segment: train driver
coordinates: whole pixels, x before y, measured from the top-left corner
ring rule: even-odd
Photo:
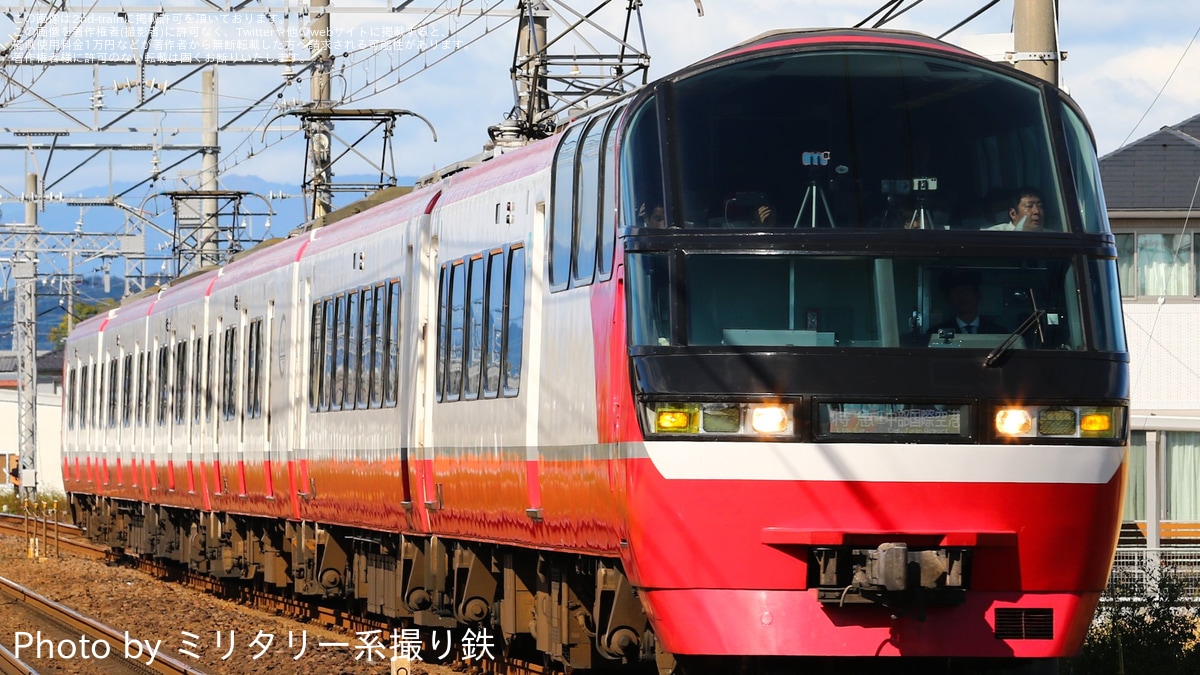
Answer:
[[[988,230],[1029,231],[1042,231],[1044,208],[1042,196],[1037,190],[1031,187],[1025,187],[1017,191],[1014,198],[1010,204],[1009,212],[1010,222],[1003,223],[987,228]]]
[[[944,330],[955,334],[990,333],[1006,333],[1010,332],[994,321],[979,314],[979,308],[982,297],[979,273],[969,270],[950,272],[942,281],[941,285],[946,297],[947,303],[955,316],[950,319],[934,326],[929,330],[932,335]]]

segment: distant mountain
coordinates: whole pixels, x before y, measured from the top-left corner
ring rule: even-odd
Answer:
[[[58,293],[57,289],[48,291],[39,284],[37,304],[38,313],[37,328],[38,351],[50,350],[54,345],[49,338],[51,330],[60,324],[66,314],[66,298]],[[74,303],[78,305],[84,303],[95,304],[104,300],[121,298],[124,292],[124,278],[112,277],[109,290],[105,291],[102,276],[83,277],[76,286]],[[15,305],[12,288],[6,297],[0,295],[0,350],[16,349],[15,338],[13,331]]]

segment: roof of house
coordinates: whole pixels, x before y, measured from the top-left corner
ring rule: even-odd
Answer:
[[[61,377],[64,357],[64,346],[58,346],[52,350],[39,355],[37,359],[38,376],[40,380]],[[0,378],[7,376],[15,376],[18,369],[18,357],[17,352],[0,352]]]
[[[1100,168],[1108,210],[1186,210],[1196,205],[1198,178],[1200,174],[1200,114],[1174,125],[1167,126],[1122,147],[1100,158]]]

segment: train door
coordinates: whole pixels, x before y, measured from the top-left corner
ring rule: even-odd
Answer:
[[[317,407],[320,396],[321,368],[324,345],[324,304],[319,300],[314,301],[311,276],[299,282],[300,268],[295,265],[293,285],[297,302],[293,304],[293,316],[291,345],[308,345],[308,349],[297,348],[293,352],[290,369],[294,375],[289,398],[286,403],[292,414],[286,433],[290,433],[291,439],[285,443],[287,459],[288,492],[293,517],[299,519],[301,499],[307,494],[307,467],[304,447],[307,436],[308,413]],[[308,311],[307,321],[302,321],[302,310]],[[280,338],[286,339],[286,333],[281,327]],[[307,325],[307,340],[301,333]],[[284,367],[282,354],[280,368]],[[276,425],[281,429],[286,425]]]
[[[270,298],[267,303],[266,314],[257,334],[259,366],[256,372],[258,382],[255,386],[257,392],[254,404],[262,423],[262,441],[264,484],[264,495],[272,500],[275,496],[273,474],[274,468],[277,464],[273,455],[271,402],[273,353],[272,348],[274,341],[276,303],[274,298]]]
[[[408,362],[414,377],[405,389],[411,403],[408,407],[411,423],[406,426],[410,431],[407,441],[402,446],[404,478],[404,502],[410,525],[423,532],[432,532],[430,511],[438,506],[437,492],[434,479],[431,443],[432,425],[431,407],[435,383],[429,378],[430,364],[434,364],[434,372],[440,376],[443,362],[439,349],[444,328],[438,323],[444,315],[438,308],[448,283],[447,271],[442,271],[438,263],[438,238],[433,235],[432,218],[429,212],[440,196],[440,192],[433,198],[427,213],[418,219],[415,265],[411,265],[410,283],[408,297],[413,306],[416,322],[424,330],[407,332],[409,336],[422,335],[421,340],[409,339],[403,353],[412,355]],[[411,484],[411,478],[416,478],[416,485]]]

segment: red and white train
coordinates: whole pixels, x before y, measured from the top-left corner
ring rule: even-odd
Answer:
[[[432,627],[488,627],[513,654],[538,652],[563,670],[656,663],[669,673],[676,657],[714,657],[767,668],[778,657],[970,658],[1036,666],[1078,649],[1106,580],[1117,537],[1127,435],[1128,371],[1115,262],[1090,132],[1076,105],[1055,87],[925,36],[901,32],[824,30],[767,34],[680,71],[574,120],[555,136],[409,190],[396,189],[235,258],[135,297],[79,326],[67,340],[64,477],[76,515],[94,537],[132,553],[179,560],[195,569],[301,594],[341,598],[360,611]]]

